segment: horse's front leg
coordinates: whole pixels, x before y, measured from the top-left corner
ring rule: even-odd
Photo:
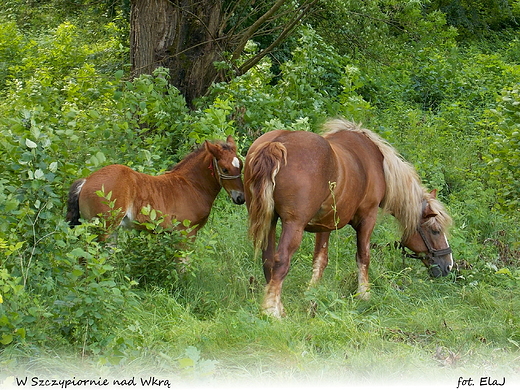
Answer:
[[[370,238],[374,228],[376,220],[376,217],[365,217],[355,228],[357,235],[357,247],[356,260],[358,268],[358,288],[356,297],[363,300],[370,300],[370,286],[368,273],[370,262]]]
[[[272,259],[264,259],[264,272],[266,276],[267,284],[265,291],[264,301],[262,306],[264,313],[279,318],[285,316],[285,311],[281,299],[281,294],[283,281],[289,270],[290,262],[292,256],[299,246],[301,242],[303,233],[303,228],[295,224],[286,224],[282,223],[282,231],[278,248]],[[274,242],[274,231],[273,234],[273,240],[271,241],[271,233],[268,242]]]

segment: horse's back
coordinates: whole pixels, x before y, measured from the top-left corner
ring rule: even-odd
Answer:
[[[81,190],[79,201],[80,212],[83,218],[90,219],[100,214],[106,217],[113,217],[115,224],[123,223],[126,227],[141,228],[133,222],[141,223],[148,221],[148,216],[141,214],[142,208],[149,206],[164,215],[163,225],[168,227],[173,219],[181,221],[188,220],[199,228],[205,224],[212,205],[205,205],[202,193],[177,171],[155,176],[135,171],[128,166],[115,164],[104,167],[88,176]],[[120,212],[111,213],[119,208]]]
[[[352,178],[356,176],[364,177],[365,181],[375,180],[384,182],[383,161],[383,156],[377,145],[361,132],[351,131],[339,131],[325,134],[324,137],[331,145],[335,152],[339,167],[344,169],[347,175]]]

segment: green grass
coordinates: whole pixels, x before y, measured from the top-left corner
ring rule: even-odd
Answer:
[[[137,377],[155,376],[169,378],[180,383],[239,383],[267,377],[274,383],[383,383],[399,384],[408,381],[425,381],[456,386],[459,376],[479,376],[506,377],[509,382],[519,379],[520,309],[518,271],[513,268],[511,274],[497,274],[479,263],[471,270],[464,270],[456,277],[430,279],[420,261],[402,259],[400,251],[385,243],[396,234],[392,220],[382,217],[374,235],[371,266],[372,298],[368,303],[352,297],[357,286],[353,236],[350,227],[332,235],[330,263],[320,284],[309,290],[307,286],[311,273],[312,235],[306,235],[284,285],[283,297],[288,316],[281,320],[265,317],[259,310],[264,282],[259,258],[254,260],[251,243],[247,240],[245,207],[239,208],[220,198],[207,226],[202,230],[195,246],[192,271],[178,276],[175,284],[167,288],[150,283],[135,290],[139,304],[130,308],[117,319],[111,318],[113,336],[120,341],[100,355],[82,354],[81,346],[50,349],[46,346],[23,344],[6,348],[0,356],[3,368],[2,377],[26,375]],[[318,303],[318,313],[312,318],[307,312],[311,299]]]

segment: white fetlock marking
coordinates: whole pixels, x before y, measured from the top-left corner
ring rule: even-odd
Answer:
[[[264,301],[262,307],[264,313],[268,315],[277,318],[282,318],[285,314],[282,302],[281,304],[280,290],[276,289],[269,285],[267,285],[265,290],[265,294]],[[275,291],[278,290],[278,293]]]

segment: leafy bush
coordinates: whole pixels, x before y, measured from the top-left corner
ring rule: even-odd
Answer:
[[[135,304],[136,298],[131,289],[136,284],[116,269],[118,250],[95,240],[103,228],[102,223],[82,225],[72,232],[64,221],[64,200],[68,183],[111,161],[132,161],[137,169],[148,170],[153,164],[155,172],[171,163],[172,157],[163,157],[182,141],[183,121],[187,110],[183,99],[174,88],[168,86],[165,73],[158,69],[155,75],[127,82],[122,79],[123,71],[107,77],[96,68],[100,61],[97,54],[119,44],[118,39],[111,39],[110,34],[118,34],[117,28],[107,32],[108,40],[92,45],[84,42],[82,32],[71,23],[65,23],[48,33],[31,40],[19,33],[12,24],[1,25],[2,45],[0,51],[10,61],[2,62],[3,102],[0,106],[0,141],[3,151],[0,155],[0,162],[4,168],[0,176],[0,250],[2,254],[0,286],[2,301],[0,305],[0,324],[3,334],[2,344],[43,340],[50,328],[54,341],[78,346],[86,352],[98,354],[107,348],[114,348],[113,328],[120,325],[115,316],[122,320],[127,307]],[[140,154],[135,152],[136,144],[141,150]]]
[[[113,329],[119,325],[125,318],[124,314],[131,306],[136,304],[136,299],[131,289],[136,283],[126,278],[122,278],[111,263],[117,250],[107,245],[96,241],[97,235],[92,233],[92,227],[99,228],[100,220],[96,225],[81,225],[74,230],[73,234],[64,231],[69,242],[61,240],[57,241],[58,247],[63,247],[65,256],[55,251],[52,263],[53,286],[56,296],[49,309],[52,314],[51,318],[55,328],[66,340],[81,347],[84,352],[99,354],[109,343],[112,339]],[[117,317],[119,322],[114,322]]]
[[[24,290],[21,277],[14,277],[4,268],[0,268],[0,330],[2,334],[0,341],[0,345],[4,346],[10,344],[15,341],[18,342],[25,342],[27,331],[26,327],[37,320],[40,309],[38,303],[32,305],[28,296]],[[13,248],[8,249],[4,246],[4,254],[9,253]]]
[[[179,274],[194,273],[197,266],[196,257],[193,252],[192,247],[193,241],[189,234],[193,230],[189,227],[190,221],[179,222],[173,219],[171,227],[163,228],[164,216],[158,211],[146,207],[141,210],[142,214],[148,216],[149,221],[141,224],[145,231],[118,231],[117,243],[123,250],[118,253],[117,267],[128,277],[134,279],[142,286],[152,286],[170,289],[179,281]]]
[[[489,154],[486,154],[486,159],[488,163],[490,180],[497,188],[498,202],[500,205],[511,211],[517,211],[520,206],[520,93],[519,91],[520,83],[510,88],[504,90],[497,104],[496,108],[489,111],[489,119],[491,128],[493,133],[489,138]]]

